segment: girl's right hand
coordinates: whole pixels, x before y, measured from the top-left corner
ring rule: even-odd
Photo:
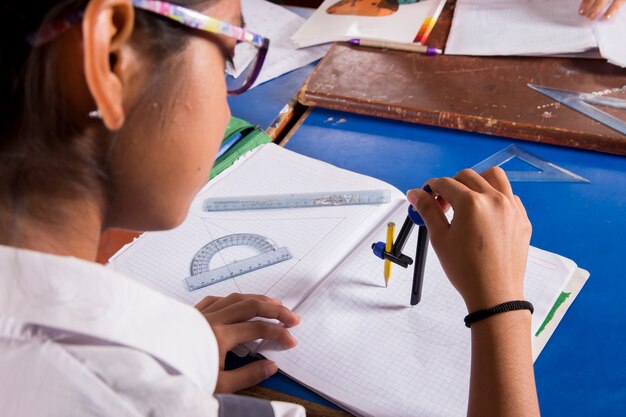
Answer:
[[[407,194],[407,199],[421,215],[428,229],[432,245],[448,278],[463,298],[470,313],[495,306],[503,302],[524,299],[524,288],[523,283],[531,233],[531,226],[524,207],[519,198],[513,194],[510,184],[503,170],[496,167],[485,171],[481,176],[472,170],[467,169],[460,172],[453,178],[431,178],[427,183],[433,191],[432,195],[421,189],[410,190]],[[449,223],[444,213],[449,205],[454,209],[454,219]]]

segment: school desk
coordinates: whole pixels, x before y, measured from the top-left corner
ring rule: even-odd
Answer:
[[[605,154],[511,140],[503,138],[319,109],[313,109],[297,128],[289,135],[286,148],[329,162],[335,165],[382,179],[404,191],[421,184],[433,176],[451,175],[462,168],[471,166],[512,143],[588,179],[591,183],[514,183],[514,190],[523,200],[534,226],[532,244],[571,258],[581,267],[590,271],[591,277],[567,313],[535,364],[537,384],[543,416],[559,416],[620,415],[626,403],[626,360],[623,353],[626,349],[626,313],[622,305],[626,290],[626,277],[621,260],[626,254],[626,158]],[[247,393],[264,397],[288,399],[275,391],[327,405],[325,400],[281,375],[276,375]],[[342,415],[326,408],[317,409],[309,403],[304,402],[316,415]],[[273,83],[280,88],[281,78]]]
[[[410,52],[353,46],[345,43],[336,43],[306,81],[299,93],[298,101],[307,106],[314,106],[405,121],[503,136],[622,155],[626,155],[626,137],[619,133],[529,88],[528,83],[603,95],[611,91],[611,97],[626,99],[626,69],[609,64],[605,60],[564,58],[491,56],[484,57],[443,55],[432,57]],[[448,0],[444,9],[428,40],[427,44],[444,50],[453,17],[456,0]],[[624,117],[624,110],[601,108],[616,117]]]
[[[533,225],[532,245],[563,255],[591,273],[590,278],[559,325],[535,364],[536,378],[542,416],[623,416],[626,409],[626,312],[623,306],[626,295],[626,273],[623,266],[626,253],[626,158],[602,153],[527,142],[492,136],[315,108],[292,134],[287,137],[286,148],[348,169],[382,179],[403,191],[420,186],[431,177],[454,175],[458,170],[472,166],[512,143],[538,156],[588,179],[590,183],[513,183],[514,192],[523,200]],[[280,387],[289,394],[291,388]]]

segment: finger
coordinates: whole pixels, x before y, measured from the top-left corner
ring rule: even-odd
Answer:
[[[587,16],[591,19],[595,19],[600,15],[604,8],[607,3],[607,0],[596,0],[592,7],[588,10]]]
[[[233,393],[256,385],[277,372],[278,368],[274,362],[267,360],[259,360],[236,369],[228,371],[220,371],[216,387],[216,393]]]
[[[511,185],[507,177],[505,172],[499,167],[492,167],[481,174],[484,179],[496,190],[511,198],[513,197],[513,193]]]
[[[459,205],[468,194],[472,192],[468,187],[455,179],[447,177],[442,178],[435,178],[428,181],[428,184],[431,188],[434,194],[442,197],[454,208]]]
[[[297,345],[297,341],[289,332],[285,327],[277,324],[260,321],[249,321],[247,322],[239,323],[228,325],[224,332],[227,337],[225,344],[226,350],[230,350],[240,344],[246,343],[260,339],[267,340],[272,340],[287,348],[292,348]]]
[[[487,193],[493,191],[493,187],[479,174],[475,171],[471,169],[463,169],[455,175],[455,179],[465,185],[470,189],[477,192],[482,193]]]
[[[195,305],[195,308],[199,310],[200,311],[202,311],[218,300],[220,299],[220,297],[212,296],[205,296],[200,302]]]
[[[579,10],[579,14],[583,16],[587,16],[587,12],[591,7],[594,4],[595,0],[583,0],[581,3]]]
[[[412,189],[407,194],[407,199],[423,219],[426,226],[431,232],[431,234],[438,235],[446,232],[449,228],[449,223],[440,205],[432,195],[421,189]]]
[[[209,313],[211,321],[215,319],[217,323],[230,324],[247,321],[256,317],[260,317],[278,320],[288,327],[297,326],[300,322],[300,317],[285,306],[263,301],[257,298],[248,298],[228,306],[213,313]]]
[[[201,311],[205,314],[217,311],[235,303],[243,301],[252,298],[271,303],[279,305],[283,305],[279,300],[273,299],[267,296],[258,294],[249,294],[233,293],[229,295],[220,299]]]
[[[441,195],[437,195],[435,198],[440,206],[442,211],[445,213],[447,213],[451,206],[450,205]]]
[[[528,234],[528,237],[529,241],[532,234],[532,224],[529,219],[525,208],[521,200],[518,196],[515,195],[514,198],[518,210],[522,216],[525,222]]]
[[[527,212],[520,198],[516,195],[514,195],[514,200],[518,209],[523,215],[527,220],[528,217]]]
[[[606,20],[610,20],[625,3],[626,5],[626,0],[614,0],[611,5],[607,10],[605,14],[604,13],[604,17]]]

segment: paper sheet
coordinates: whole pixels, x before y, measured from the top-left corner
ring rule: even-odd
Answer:
[[[110,260],[109,266],[186,303],[195,304],[207,295],[225,296],[233,292],[263,294],[281,299],[286,306],[293,308],[317,285],[368,231],[380,222],[393,206],[405,200],[403,194],[381,181],[337,168],[325,163],[288,151],[271,143],[260,147],[236,162],[233,166],[209,183],[194,199],[189,215],[182,225],[171,231],[146,233]],[[288,248],[294,258],[190,293],[183,280],[190,276],[190,264],[200,249],[219,238],[231,234],[253,234],[263,236],[276,246]],[[279,210],[236,211],[207,213],[202,211],[202,203],[208,197],[217,197],[356,190],[369,190],[373,189],[391,189],[391,203],[380,205],[344,206]],[[244,246],[223,247],[211,260],[211,268],[220,267],[258,254],[254,249]]]
[[[601,53],[609,62],[622,67],[626,67],[626,6],[623,6],[621,10],[609,21],[600,21],[594,24],[593,29]]]
[[[344,41],[353,38],[362,38],[400,42],[412,42],[424,20],[436,5],[439,0],[427,0],[412,4],[402,4],[396,12],[387,16],[332,15],[326,12],[328,8],[338,3],[340,0],[325,0],[313,15],[292,38],[296,44],[302,47],[337,41]],[[372,1],[372,5],[380,2]]]
[[[294,350],[274,351],[270,342],[259,351],[277,363],[282,371],[324,395],[362,415],[381,417],[392,416],[460,416],[466,414],[470,368],[470,333],[463,323],[466,310],[462,299],[446,278],[431,246],[428,256],[421,303],[414,307],[409,306],[412,270],[395,267],[388,288],[384,287],[382,272],[383,264],[371,254],[368,244],[385,236],[385,229],[382,223],[374,234],[364,241],[349,262],[342,266],[296,310],[302,316],[302,324],[290,331],[300,342]],[[540,326],[561,291],[577,269],[574,263],[562,257],[531,248],[526,277],[525,297],[534,304],[533,333]],[[408,254],[414,254],[417,233],[415,229],[404,251]],[[400,225],[406,214],[402,207],[395,215],[395,223]]]
[[[275,78],[281,75],[309,64],[323,57],[330,46],[318,46],[310,48],[301,49],[291,40],[291,36],[304,24],[305,19],[282,7],[265,0],[242,0],[241,4],[244,21],[247,29],[270,39],[270,47],[263,67],[253,87]],[[256,53],[254,47],[245,43],[241,43],[236,46],[235,53],[235,74],[239,75],[251,61]]]
[[[578,53],[599,47],[602,56],[611,62],[622,66],[626,65],[626,49],[623,44],[626,39],[626,12],[622,10],[616,14],[613,20],[608,22],[601,19],[592,21],[578,13],[581,0],[459,0],[456,5],[455,12],[445,51],[448,55],[554,55]]]
[[[581,52],[598,46],[589,20],[579,15],[579,0],[458,0],[445,51],[448,55],[524,55],[553,54]]]

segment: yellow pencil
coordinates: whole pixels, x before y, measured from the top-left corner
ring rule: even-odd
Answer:
[[[389,222],[387,225],[387,230],[385,250],[387,252],[391,252],[393,245],[394,236],[395,228],[395,223]],[[387,288],[389,279],[391,275],[392,265],[391,261],[384,259],[384,272],[385,284]]]

